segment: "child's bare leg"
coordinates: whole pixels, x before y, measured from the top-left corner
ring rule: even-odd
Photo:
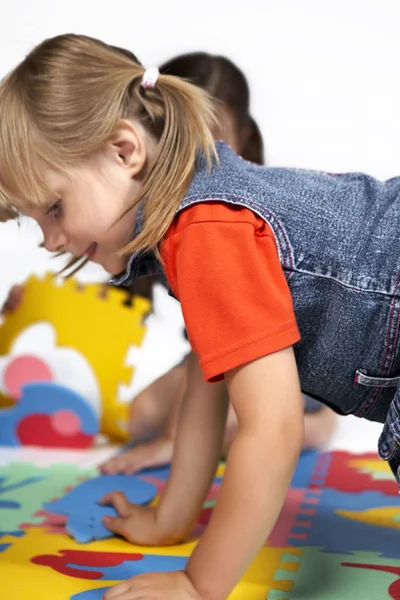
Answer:
[[[328,407],[324,405],[318,412],[310,413],[305,413],[304,418],[304,438],[303,447],[311,449],[313,448],[317,449],[323,447],[331,438],[336,427],[336,414]]]
[[[142,469],[167,464],[172,460],[174,440],[177,422],[185,386],[185,365],[179,365],[158,379],[135,398],[131,405],[130,422],[130,432],[137,445],[106,462],[101,467],[102,472],[108,474],[122,473],[129,474],[136,472]]]

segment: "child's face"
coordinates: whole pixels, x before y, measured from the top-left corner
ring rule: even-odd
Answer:
[[[112,274],[120,273],[125,267],[129,257],[118,257],[117,252],[129,241],[136,218],[137,206],[119,219],[120,215],[129,207],[141,188],[141,175],[146,159],[144,145],[140,148],[122,144],[111,144],[97,156],[88,162],[70,169],[66,173],[48,168],[44,169],[43,175],[52,194],[45,206],[34,206],[24,203],[18,207],[22,213],[36,220],[43,231],[45,248],[52,252],[66,251],[76,256],[86,256],[92,261],[102,265],[105,270]]]

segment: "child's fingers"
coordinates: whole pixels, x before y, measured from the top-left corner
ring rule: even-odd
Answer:
[[[130,589],[130,583],[131,582],[127,581],[112,587],[108,590],[106,592],[103,597],[103,600],[119,600],[124,597],[124,596]]]
[[[23,286],[17,285],[12,287],[5,302],[4,302],[3,306],[1,310],[1,314],[6,314],[16,309],[22,301],[23,297],[24,290]]]
[[[105,516],[102,520],[103,525],[112,532],[122,536],[126,538],[126,518],[122,517]]]
[[[116,509],[118,514],[123,517],[128,517],[132,510],[132,504],[128,501],[126,497],[123,493],[119,491],[115,491],[108,494],[103,497],[99,502],[101,504],[106,504],[111,505]]]
[[[112,475],[116,474],[120,472],[118,456],[108,461],[100,466],[100,471],[104,474]]]

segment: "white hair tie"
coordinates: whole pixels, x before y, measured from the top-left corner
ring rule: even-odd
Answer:
[[[159,74],[159,70],[157,67],[153,67],[146,70],[143,75],[141,83],[141,87],[144,89],[154,89],[156,86],[157,81],[160,73]]]

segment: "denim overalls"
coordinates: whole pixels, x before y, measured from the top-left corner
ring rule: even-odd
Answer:
[[[178,210],[200,202],[220,201],[249,208],[264,219],[273,231],[281,264],[291,292],[301,339],[294,347],[303,392],[328,405],[340,414],[350,414],[385,423],[379,442],[379,455],[388,461],[398,479],[400,460],[400,348],[399,341],[400,305],[400,177],[382,183],[360,173],[339,175],[292,169],[261,167],[244,161],[222,142],[216,144],[220,162],[209,172],[202,158],[197,161],[195,176]],[[125,274],[113,282],[129,284],[140,275],[156,272],[161,267],[152,254],[131,257]],[[137,233],[141,226],[141,214],[137,219]]]

